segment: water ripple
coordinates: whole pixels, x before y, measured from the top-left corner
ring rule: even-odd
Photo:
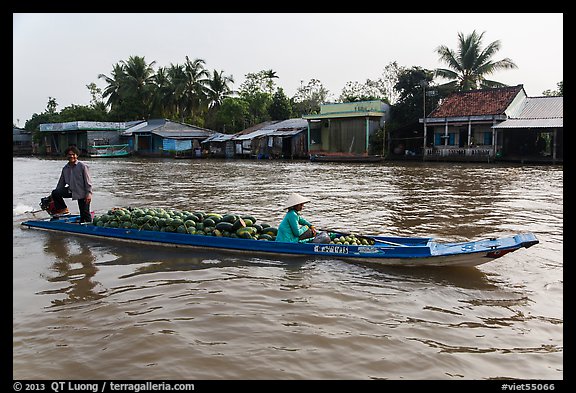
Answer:
[[[20,223],[30,215],[22,209],[36,205],[53,188],[63,164],[60,159],[14,158],[13,213],[13,378],[18,379],[123,379],[371,379],[375,380],[436,379],[563,379],[563,169],[555,166],[425,163],[346,164],[259,160],[177,160],[128,158],[124,160],[87,160],[93,173],[94,189],[93,210],[104,211],[117,206],[159,207],[255,215],[259,221],[277,225],[285,214],[282,205],[289,193],[298,192],[312,199],[302,213],[317,226],[349,232],[434,237],[442,240],[459,241],[533,231],[541,242],[477,268],[401,268],[317,258],[257,257],[225,252],[205,252],[127,244],[119,242],[72,237],[21,228]]]

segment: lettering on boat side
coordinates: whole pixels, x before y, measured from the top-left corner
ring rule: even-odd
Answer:
[[[315,246],[314,247],[314,252],[327,253],[349,254],[349,250],[348,247],[343,246],[329,245],[319,246],[321,245],[317,245]]]
[[[372,247],[371,246],[367,247],[363,246],[359,246],[358,248],[358,252],[361,253],[369,253],[373,254],[374,253],[379,253],[384,251],[380,248]]]

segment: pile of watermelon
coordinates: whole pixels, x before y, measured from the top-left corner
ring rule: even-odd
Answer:
[[[104,214],[94,216],[92,224],[101,227],[119,228],[154,231],[180,233],[193,235],[212,236],[265,240],[275,240],[277,233],[277,228],[265,223],[257,223],[257,219],[251,215],[208,213],[200,211],[192,211],[158,208],[130,208],[121,207],[110,209]]]

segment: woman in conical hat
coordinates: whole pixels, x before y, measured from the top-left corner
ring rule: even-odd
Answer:
[[[312,239],[316,235],[316,231],[310,222],[301,216],[301,212],[305,203],[310,202],[310,199],[306,198],[299,194],[293,193],[288,198],[282,208],[289,209],[279,226],[276,238],[276,241],[293,242],[304,241]]]

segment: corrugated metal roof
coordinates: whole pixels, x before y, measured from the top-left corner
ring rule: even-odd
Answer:
[[[284,120],[261,128],[264,129],[275,130],[289,128],[307,128],[307,120],[302,118],[294,118],[290,119]]]
[[[128,134],[129,133],[131,134],[135,132],[151,132],[160,127],[156,124],[152,124],[148,123],[144,125],[139,125],[141,126],[136,129],[129,129],[124,132],[124,134]]]
[[[236,135],[232,134],[229,134],[217,133],[212,135],[203,141],[202,143],[215,142],[224,142],[230,140]]]
[[[236,133],[237,136],[242,135],[248,134],[263,128],[271,124],[274,124],[279,122],[277,121],[267,121],[265,122],[259,123]]]
[[[235,140],[249,140],[259,136],[264,135],[270,132],[271,132],[271,130],[265,129],[261,129],[248,134],[238,135],[233,137],[232,139]]]
[[[518,117],[522,119],[533,119],[556,118],[563,118],[563,97],[528,97],[526,100],[526,104]]]
[[[71,121],[73,122],[53,123],[43,123],[39,125],[40,131],[45,132],[55,131],[59,132],[64,131],[118,131],[127,129],[142,121],[120,122],[90,121]]]
[[[167,138],[175,139],[196,138],[205,138],[213,134],[215,131],[195,126],[171,121],[164,119],[151,119],[144,123],[138,124],[122,133],[123,136],[130,136],[136,133],[152,133]]]
[[[273,136],[292,136],[302,132],[306,130],[305,129],[299,128],[295,129],[280,129],[272,132],[266,135]]]
[[[525,104],[517,118],[510,118],[492,127],[496,129],[513,128],[563,128],[563,97],[530,97],[526,99]]]
[[[509,119],[492,127],[496,129],[513,128],[563,128],[563,118],[554,118],[552,119]]]
[[[151,119],[140,123],[126,129],[121,135],[126,136],[131,136],[135,133],[148,133],[160,127],[167,122],[165,119]]]
[[[206,138],[212,134],[202,130],[193,130],[185,131],[187,130],[179,131],[174,131],[156,130],[151,133],[158,135],[164,138],[176,139],[195,138]]]
[[[300,118],[293,118],[267,125],[253,132],[245,134],[239,135],[234,136],[233,140],[249,140],[254,138],[268,135],[281,136],[285,136],[294,135],[302,131],[307,128],[307,120]]]

